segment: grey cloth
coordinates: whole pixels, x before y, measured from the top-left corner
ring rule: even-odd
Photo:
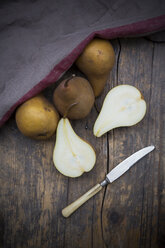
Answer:
[[[117,27],[141,21],[159,16],[165,14],[165,0],[140,1],[134,0],[73,0],[69,1],[59,0],[46,0],[30,1],[3,1],[0,5],[0,108],[0,119],[2,119],[6,112],[17,102],[34,87],[49,74],[51,70],[88,36],[93,32],[104,29]],[[38,90],[45,88],[41,86]],[[70,66],[73,62],[72,60]]]

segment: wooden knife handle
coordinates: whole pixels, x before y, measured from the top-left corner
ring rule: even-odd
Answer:
[[[99,184],[96,185],[83,195],[75,201],[66,207],[62,210],[62,214],[64,217],[68,217],[82,205],[88,200],[101,190],[103,187]]]

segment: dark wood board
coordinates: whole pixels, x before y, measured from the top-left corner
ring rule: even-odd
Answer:
[[[24,137],[18,130],[15,123],[14,114],[10,119],[0,130],[0,247],[7,248],[64,248],[153,248],[165,248],[165,242],[165,68],[165,43],[142,37],[138,38],[112,40],[116,56],[116,62],[103,93],[97,100],[89,116],[83,120],[71,121],[72,125],[77,134],[88,141],[94,146],[97,156],[97,161],[93,170],[75,179],[65,177],[58,172],[53,165],[52,156],[55,140],[55,135],[47,141],[37,141]],[[137,125],[130,127],[119,128],[109,132],[100,138],[94,137],[92,129],[106,94],[111,88],[120,84],[128,84],[133,85],[141,91],[147,103],[147,112],[145,118]],[[157,149],[141,160],[124,175],[112,184],[105,188],[76,211],[73,215],[66,219],[62,217],[61,210],[68,204],[75,200],[97,183],[103,180],[107,172],[132,153],[153,143]],[[51,98],[54,85],[44,93]],[[68,73],[76,72],[80,74],[74,66]]]

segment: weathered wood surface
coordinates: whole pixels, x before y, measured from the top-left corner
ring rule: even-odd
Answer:
[[[116,63],[102,96],[98,98],[92,112],[86,119],[72,122],[73,127],[78,135],[91,142],[96,151],[97,161],[93,170],[76,179],[71,179],[63,176],[53,167],[52,154],[55,141],[55,135],[49,141],[33,141],[20,134],[16,127],[14,115],[0,130],[0,247],[11,248],[89,248],[161,248],[165,247],[165,68],[165,44],[145,38],[133,39],[122,39],[112,41],[116,54]],[[138,125],[127,128],[120,128],[112,131],[100,138],[95,138],[92,133],[92,128],[106,94],[112,87],[121,84],[132,84],[141,90],[147,103],[147,113],[144,119]],[[128,172],[115,182],[107,187],[86,203],[68,219],[62,217],[61,210],[96,184],[104,179],[106,173],[129,155],[141,148],[154,143],[156,150],[140,161]],[[51,87],[48,94],[51,95]]]

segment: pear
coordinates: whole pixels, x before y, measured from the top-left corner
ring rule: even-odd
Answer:
[[[74,75],[71,76],[71,77],[62,81],[55,90],[53,96],[53,100],[56,107],[62,116],[68,117],[70,119],[81,119],[86,117],[90,112],[94,104],[95,97],[91,86],[89,82],[84,78],[82,77],[78,77]]]
[[[105,133],[117,127],[130,126],[134,125],[141,121],[145,115],[146,111],[146,103],[144,100],[142,95],[138,89],[132,86],[128,85],[119,85],[110,90],[108,94],[106,96],[104,100],[103,105],[94,125],[94,127],[93,131],[95,136],[99,137],[103,135]]]
[[[95,97],[99,96],[103,90],[108,78],[109,74],[110,70],[111,71],[115,61],[115,55],[114,50],[112,46],[108,40],[106,40],[98,38],[94,38],[85,48],[81,55],[80,55],[76,61],[76,64],[79,69],[86,75],[93,88]]]
[[[94,166],[96,159],[96,155],[94,150],[91,145],[79,137],[74,131],[68,119],[66,118],[62,118],[59,122],[57,129],[55,147],[54,146],[53,158],[54,164],[57,170],[63,174],[64,175],[70,177],[77,177],[81,176],[84,172],[87,172],[91,170]]]
[[[46,139],[52,136],[56,130],[59,119],[59,115],[58,113],[52,104],[42,95],[38,95],[30,99],[25,102],[19,107],[18,108],[16,112],[16,123],[18,128],[24,135],[29,137],[32,138],[40,140]]]

